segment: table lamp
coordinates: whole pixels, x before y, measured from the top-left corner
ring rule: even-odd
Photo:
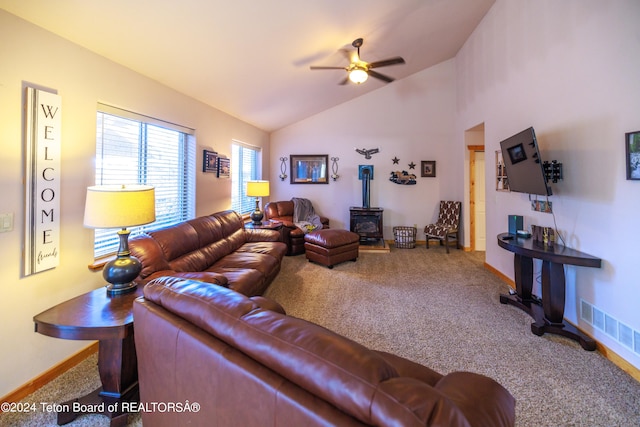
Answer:
[[[130,255],[128,244],[129,230],[125,228],[147,224],[155,221],[155,192],[154,187],[143,185],[102,185],[88,187],[85,206],[84,225],[90,228],[121,228],[118,234],[120,240],[116,258],[105,265],[103,269],[103,277],[108,282],[107,293],[112,296],[127,293],[135,290],[137,285],[133,282],[140,273],[142,266],[138,259]]]
[[[259,197],[269,196],[269,181],[263,180],[258,180],[254,181],[247,181],[246,195],[250,197],[256,197],[256,207],[254,212],[252,212],[251,217],[254,225],[261,225],[263,217],[264,216],[262,211],[260,211],[259,201]]]

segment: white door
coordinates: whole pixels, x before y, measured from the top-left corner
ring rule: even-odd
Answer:
[[[475,250],[480,251],[486,251],[486,218],[485,195],[485,152],[475,152],[475,192],[474,196],[475,200]]]

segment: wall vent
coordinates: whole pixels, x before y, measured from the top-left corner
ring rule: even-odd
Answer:
[[[636,353],[640,355],[640,332],[635,330],[587,302],[580,299],[580,316],[582,320],[605,333],[609,336]]]

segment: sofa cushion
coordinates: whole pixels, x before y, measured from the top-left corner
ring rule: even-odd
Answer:
[[[189,223],[184,222],[165,228],[149,232],[148,234],[155,239],[162,250],[165,258],[170,262],[199,248],[200,246],[198,234],[194,228]]]

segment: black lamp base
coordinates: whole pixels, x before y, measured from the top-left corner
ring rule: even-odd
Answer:
[[[126,294],[135,291],[138,285],[133,282],[125,285],[119,285],[109,284],[107,287],[107,296],[116,296]]]
[[[252,212],[250,216],[250,217],[252,220],[254,225],[262,225],[262,220],[264,216],[262,211],[258,210],[255,210],[257,211]]]
[[[138,285],[133,282],[138,276],[142,269],[142,265],[136,257],[130,255],[128,247],[128,238],[129,232],[124,229],[118,232],[120,240],[120,245],[116,258],[105,265],[103,269],[103,277],[109,284],[107,287],[107,295],[114,296],[125,294],[134,291]]]

